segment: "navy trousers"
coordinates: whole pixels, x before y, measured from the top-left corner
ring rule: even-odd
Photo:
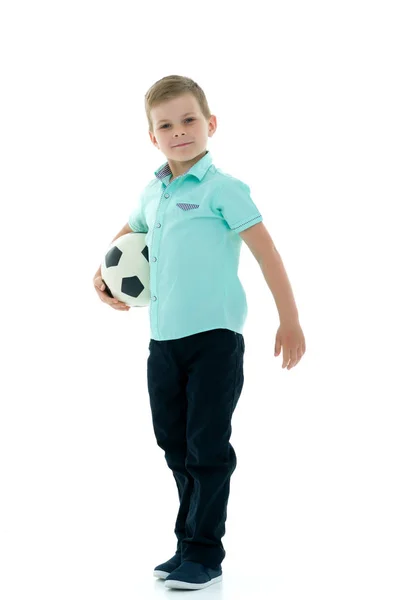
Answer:
[[[167,464],[172,471],[178,489],[179,509],[175,525],[177,548],[183,560],[197,561],[209,567],[221,564],[226,554],[221,539],[224,535],[231,476],[237,463],[235,451],[230,443],[232,415],[241,393],[244,381],[243,362],[245,347],[243,335],[228,329],[214,329],[178,339],[162,341],[150,340],[147,367],[148,386],[154,431],[158,446],[164,450]]]

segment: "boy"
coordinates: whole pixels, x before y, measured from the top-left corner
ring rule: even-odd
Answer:
[[[180,504],[175,526],[177,549],[173,558],[155,568],[154,575],[164,579],[166,588],[200,589],[222,580],[221,564],[226,554],[221,539],[225,533],[230,478],[236,466],[236,456],[230,441],[231,419],[243,387],[243,361],[245,346],[242,331],[247,312],[246,296],[237,275],[241,241],[245,240],[257,260],[274,295],[281,321],[275,340],[275,356],[283,349],[283,367],[292,368],[305,352],[305,343],[291,289],[280,257],[262,222],[262,217],[251,198],[246,184],[216,168],[206,147],[208,138],[213,136],[217,128],[216,117],[211,114],[203,91],[192,79],[179,76],[168,76],[156,82],[145,95],[145,104],[151,142],[167,157],[141,195],[140,200],[125,226],[114,239],[128,232],[145,232],[149,251],[151,296],[150,307],[151,334],[147,375],[153,425],[157,443],[165,452],[165,459],[176,481]],[[111,298],[106,294],[99,268],[94,278],[95,288],[101,299],[118,310],[130,310],[125,304]]]

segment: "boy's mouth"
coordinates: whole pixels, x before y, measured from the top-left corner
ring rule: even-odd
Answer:
[[[188,145],[192,143],[193,142],[187,142],[189,143],[184,143],[173,146],[174,147],[180,147]]]

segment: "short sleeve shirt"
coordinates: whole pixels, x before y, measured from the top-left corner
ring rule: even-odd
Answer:
[[[138,202],[128,219],[132,231],[146,233],[150,268],[150,299],[149,310],[151,338],[158,341],[171,340],[218,328],[225,328],[242,334],[247,314],[247,304],[245,291],[238,276],[238,270],[242,238],[237,234],[264,219],[250,196],[250,189],[247,184],[214,166],[210,152],[206,152],[186,173],[169,182],[173,175],[167,161],[154,172],[155,176],[142,192]]]

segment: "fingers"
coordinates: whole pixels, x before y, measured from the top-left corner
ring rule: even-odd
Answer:
[[[128,311],[131,307],[115,298],[111,297],[104,291],[105,287],[104,282],[101,281],[100,283],[95,282],[95,287],[98,294],[101,300],[105,303],[109,305],[116,310]]]
[[[297,357],[297,353],[296,349],[290,349],[290,363],[287,368],[289,370],[294,367],[297,363],[298,362]]]
[[[99,292],[103,301],[110,305],[113,308],[117,310],[129,310],[130,308],[128,305],[116,299],[109,296],[103,292]]]
[[[130,308],[130,306],[126,304],[114,299],[112,302],[108,302],[112,308],[122,311],[128,311]]]

